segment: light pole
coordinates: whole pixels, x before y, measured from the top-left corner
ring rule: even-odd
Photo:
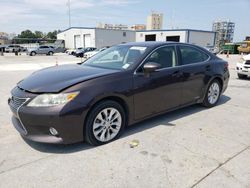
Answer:
[[[70,0],[68,0],[67,4],[68,8],[68,13],[69,25],[69,29],[71,26],[71,11],[70,2],[71,4]]]

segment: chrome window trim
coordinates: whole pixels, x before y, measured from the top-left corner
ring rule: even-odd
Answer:
[[[139,75],[144,74],[136,71],[141,67],[148,57],[152,55],[155,51],[161,48],[170,46],[174,46],[176,50],[176,56],[178,63],[178,65],[173,67],[167,67],[159,69],[157,69],[157,72],[165,70],[170,69],[181,67],[184,67],[196,64],[203,64],[207,62],[211,59],[211,56],[207,53],[204,51],[200,49],[195,46],[193,46],[186,44],[165,44],[167,45],[160,46],[156,48],[144,58],[142,62],[138,65],[134,72],[134,75],[138,74]],[[181,46],[185,46],[197,49],[197,50],[202,52],[206,54],[208,57],[208,59],[207,60],[202,62],[192,63],[184,65],[179,64],[180,62],[180,60],[177,52],[177,48]]]
[[[211,58],[211,56],[206,52],[202,50],[195,46],[191,46],[186,44],[179,44],[179,47],[184,46],[188,47],[193,48],[201,52],[202,52],[208,56],[208,59],[204,61],[200,62],[192,63],[184,65],[181,66],[184,66],[196,64],[200,64],[206,62],[208,62]]]

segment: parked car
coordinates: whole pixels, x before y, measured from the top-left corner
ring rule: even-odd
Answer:
[[[100,52],[101,52],[107,49],[107,47],[104,47],[104,48],[93,50],[95,51],[92,51],[84,53],[84,58],[87,59],[88,59],[93,56]]]
[[[117,139],[122,133],[125,127],[148,118],[190,105],[200,103],[207,107],[212,107],[217,104],[221,95],[227,89],[229,77],[228,63],[202,48],[191,44],[168,42],[145,42],[141,43],[128,43],[112,47],[98,54],[81,64],[56,66],[35,72],[25,79],[17,83],[11,92],[8,102],[13,114],[12,120],[15,127],[23,137],[37,142],[56,143],[63,143],[68,144],[84,140],[93,145],[101,145]]]
[[[87,51],[88,52],[96,50],[96,48],[90,47],[86,48],[84,48],[76,51],[74,55],[77,57],[84,57],[84,55]]]
[[[27,50],[27,55],[34,56],[37,54],[40,54],[53,55],[55,51],[55,49],[50,46],[41,46],[37,48],[31,48]]]
[[[205,49],[212,53],[216,55],[217,54],[219,53],[219,48],[217,47],[212,46],[209,46],[205,47]]]
[[[239,62],[237,63],[236,68],[238,75],[238,76],[240,79],[244,79],[248,77],[249,75],[250,77],[250,55],[245,55],[247,56],[243,56]]]
[[[19,45],[10,45],[6,47],[5,48],[5,52],[11,53],[12,52],[18,52],[25,51],[25,48]]]
[[[81,50],[85,48],[82,47],[80,47],[76,49],[70,49],[66,50],[66,53],[69,55],[74,55],[77,50]]]

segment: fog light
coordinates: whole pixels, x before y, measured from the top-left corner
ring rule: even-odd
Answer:
[[[54,128],[52,127],[51,126],[49,130],[50,132],[53,136],[57,136],[58,135],[58,131]]]

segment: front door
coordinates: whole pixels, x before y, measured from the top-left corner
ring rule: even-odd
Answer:
[[[180,67],[177,66],[178,64],[175,46],[169,46],[162,47],[156,50],[149,56],[144,63],[151,62],[159,63],[162,67],[160,69],[152,73],[148,76],[145,76],[143,72],[143,65],[141,65],[134,76],[134,103],[135,119],[138,120],[148,116],[168,110],[179,106],[181,99],[181,89],[182,79],[181,74]]]

